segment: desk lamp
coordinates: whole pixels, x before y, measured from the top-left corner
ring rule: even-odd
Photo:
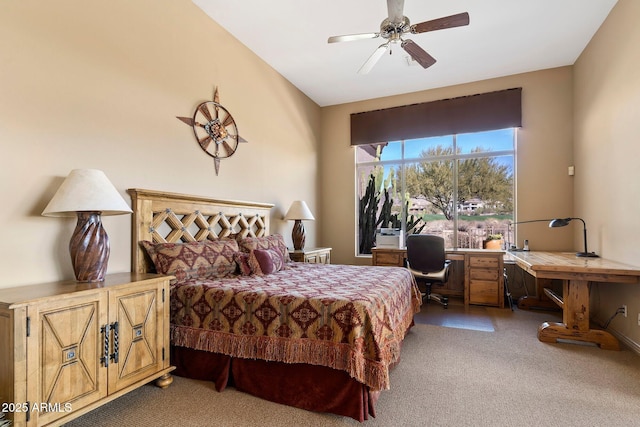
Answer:
[[[70,252],[75,275],[78,282],[103,282],[105,275],[110,251],[109,240],[101,222],[101,215],[116,215],[132,213],[132,211],[113,185],[102,171],[91,169],[76,169],[71,171],[42,213],[43,216],[60,217],[68,217],[77,216],[78,220],[69,245]]]
[[[510,230],[511,226],[514,225],[527,223],[540,222],[546,222],[553,221],[550,219],[536,219],[538,220],[534,220],[520,221],[512,223],[508,223],[508,227],[507,238],[508,239],[509,238]],[[509,245],[509,241],[507,240],[507,249],[511,249]],[[521,251],[518,248],[517,251]]]
[[[295,250],[303,250],[305,243],[305,232],[302,220],[315,220],[310,210],[304,201],[298,201],[293,202],[285,216],[285,220],[295,220],[292,232],[292,237]]]
[[[587,247],[587,235],[586,224],[584,220],[580,218],[561,218],[559,219],[554,219],[549,223],[549,227],[555,228],[556,227],[563,227],[569,224],[570,221],[574,220],[578,220],[582,221],[583,225],[584,247],[584,252],[580,252],[576,253],[576,256],[581,257],[599,257],[593,252],[588,252]]]

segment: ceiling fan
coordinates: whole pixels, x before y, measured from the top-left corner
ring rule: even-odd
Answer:
[[[387,41],[378,47],[358,71],[361,75],[368,73],[385,52],[390,49],[392,43],[397,43],[417,62],[425,69],[435,64],[436,60],[412,40],[403,38],[404,33],[417,34],[438,30],[469,25],[469,14],[466,12],[423,22],[411,25],[409,19],[403,15],[404,0],[387,0],[388,18],[384,19],[380,25],[380,31],[375,33],[369,33],[335,36],[329,37],[328,43],[383,37]]]

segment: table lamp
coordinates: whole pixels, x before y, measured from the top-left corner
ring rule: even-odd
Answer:
[[[314,218],[306,203],[298,200],[293,202],[285,216],[285,220],[295,220],[292,232],[292,237],[295,250],[302,250],[305,245],[305,232],[302,220],[314,220]]]
[[[570,221],[575,220],[580,220],[583,224],[584,251],[585,252],[580,252],[576,253],[576,256],[581,257],[599,257],[593,252],[588,252],[587,247],[587,235],[586,224],[584,220],[580,218],[561,218],[557,219],[553,219],[549,224],[549,227],[563,227],[569,224]]]
[[[116,215],[132,213],[130,208],[113,185],[102,171],[93,169],[76,169],[71,171],[42,213],[43,216],[60,217],[68,217],[77,216],[78,220],[69,245],[70,254],[77,282],[100,282],[104,280],[110,252],[109,240],[107,234],[102,225],[101,215]]]

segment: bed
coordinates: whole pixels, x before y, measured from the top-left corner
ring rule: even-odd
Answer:
[[[375,414],[375,403],[380,393],[390,388],[389,371],[399,361],[403,338],[413,324],[413,315],[420,309],[421,297],[412,275],[404,268],[313,264],[290,262],[283,237],[269,232],[271,204],[220,200],[180,194],[130,188],[133,212],[132,241],[132,267],[134,271],[172,274],[170,328],[171,344],[171,362],[177,375],[214,382],[218,392],[229,386],[268,400],[313,411],[327,412],[350,417],[362,422]]]

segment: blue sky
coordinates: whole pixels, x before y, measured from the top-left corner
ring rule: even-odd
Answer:
[[[514,129],[510,128],[501,130],[464,134],[458,134],[456,142],[458,147],[462,153],[469,153],[473,148],[480,147],[492,151],[513,150],[513,135]],[[422,151],[430,147],[443,146],[451,146],[453,142],[452,136],[444,136],[440,137],[424,138],[405,141],[405,159],[419,158]],[[381,161],[392,160],[399,160],[401,157],[401,144],[398,142],[391,142],[382,150]]]

